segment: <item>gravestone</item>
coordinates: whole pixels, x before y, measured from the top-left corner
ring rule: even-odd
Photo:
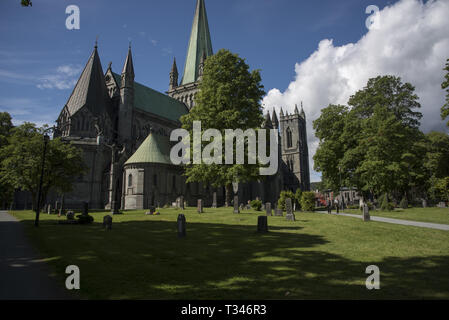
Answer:
[[[106,230],[111,230],[112,228],[112,217],[110,215],[106,215],[105,217],[104,215],[103,222],[103,228],[106,228]]]
[[[267,217],[268,216],[272,216],[272,214],[271,203],[267,202],[269,203],[266,203],[265,208]]]
[[[82,215],[87,216],[88,214],[88,202],[83,202],[83,210]]]
[[[424,199],[422,201],[422,206],[423,208],[427,208],[427,201],[428,200]]]
[[[367,204],[364,204],[363,209],[363,221],[370,221],[370,219],[369,208]]]
[[[276,208],[275,211],[275,216],[283,216],[283,210],[279,208]]]
[[[67,220],[74,220],[75,216],[74,212],[72,211],[68,211],[66,216],[67,218]]]
[[[262,233],[267,233],[268,231],[268,221],[267,216],[260,216],[259,215],[258,220],[257,232]]]
[[[446,203],[444,202],[440,202],[438,205],[439,208],[445,208],[446,207]]]
[[[239,214],[240,212],[238,202],[238,197],[236,194],[234,197],[234,212],[235,214]]]
[[[241,204],[240,205],[240,209],[241,211],[245,210],[245,207],[243,203]]]
[[[213,193],[212,208],[217,208],[217,194],[218,193],[214,192]]]
[[[179,200],[180,204],[180,209],[184,210],[185,208],[184,197],[182,196],[181,195]]]
[[[47,209],[47,214],[51,214],[51,204],[48,204]]]
[[[179,214],[181,215],[178,215],[177,223],[178,237],[179,238],[187,237],[186,236],[186,219],[184,214]]]
[[[286,198],[285,203],[287,215],[286,213],[286,219],[290,221],[295,221],[295,216],[292,209],[292,203],[291,198]]]
[[[249,199],[246,206],[247,211],[248,210],[252,209],[251,208],[251,203],[250,205],[251,201]]]
[[[202,199],[198,199],[197,204],[197,212],[200,213],[200,214],[204,212],[203,209],[203,204]]]

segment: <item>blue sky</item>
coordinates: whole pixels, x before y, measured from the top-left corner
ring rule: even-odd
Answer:
[[[168,86],[168,75],[173,57],[177,58],[179,69],[183,68],[196,0],[128,1],[97,0],[93,1],[67,1],[33,0],[33,7],[20,7],[20,0],[0,1],[0,106],[0,110],[12,112],[15,122],[32,121],[39,123],[54,121],[70,94],[73,82],[80,73],[92,50],[96,37],[99,37],[99,52],[104,70],[110,60],[115,71],[120,72],[130,39],[132,43],[136,73],[136,80],[159,91],[165,91]],[[261,69],[266,92],[273,87],[285,89],[294,76],[294,64],[308,57],[317,47],[319,40],[332,37],[337,45],[358,40],[367,30],[365,26],[365,8],[374,1],[347,0],[341,1],[257,0],[206,0],[206,5],[214,50],[226,48],[243,56],[253,69]],[[80,9],[80,30],[66,30],[66,6],[76,4]],[[388,2],[378,1],[380,8]]]
[[[267,94],[264,103],[267,110],[283,108],[291,112],[295,105],[303,101],[308,119],[308,134],[311,168],[313,168],[313,155],[318,144],[313,132],[312,121],[318,117],[321,109],[331,103],[345,103],[349,95],[362,88],[369,78],[381,74],[397,75],[417,86],[417,92],[422,99],[423,130],[445,130],[438,113],[445,97],[441,88],[444,63],[449,56],[449,21],[449,0],[426,1],[414,0],[385,1],[381,0],[322,0],[318,1],[288,0],[205,0],[214,51],[224,47],[244,57],[252,69],[261,69],[263,83]],[[171,65],[174,56],[182,73],[195,8],[196,0],[137,1],[93,0],[64,1],[46,0],[33,0],[33,7],[22,7],[19,0],[0,1],[0,111],[10,111],[16,124],[27,121],[52,124],[65,104],[81,71],[92,51],[97,35],[100,58],[105,71],[110,60],[115,73],[121,71],[130,41],[132,46],[136,80],[159,91],[167,90]],[[369,15],[364,12],[369,5],[379,6],[382,24],[379,31],[368,30],[365,23]],[[65,24],[67,16],[65,10],[68,5],[77,5],[80,9],[80,30],[67,30]],[[312,171],[312,181],[320,180],[320,175]]]

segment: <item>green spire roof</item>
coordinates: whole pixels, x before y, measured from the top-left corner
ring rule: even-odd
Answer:
[[[198,78],[198,68],[204,52],[207,58],[213,54],[213,53],[208,22],[204,0],[197,0],[196,10],[193,22],[188,48],[184,70],[184,74],[180,85],[196,82]]]
[[[172,164],[170,157],[170,144],[168,138],[154,133],[150,133],[146,139],[132,156],[128,160],[124,165],[133,164],[156,163],[168,164]]]

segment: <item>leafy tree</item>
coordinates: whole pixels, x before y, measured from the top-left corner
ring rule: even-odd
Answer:
[[[314,127],[320,140],[319,146],[315,156],[315,170],[323,172],[323,180],[328,188],[337,191],[344,185],[356,186],[364,197],[373,194],[391,193],[401,197],[412,188],[423,184],[426,177],[422,164],[423,142],[424,136],[419,129],[420,121],[422,114],[415,109],[421,108],[417,96],[414,92],[414,87],[408,83],[402,83],[400,78],[391,76],[379,76],[368,81],[367,86],[353,95],[348,102],[349,107],[331,105],[323,110],[321,116],[314,123]]]
[[[315,193],[313,192],[303,192],[301,198],[301,206],[303,211],[314,211],[315,209]]]
[[[295,194],[291,191],[281,191],[280,196],[278,202],[278,208],[283,209],[281,210],[286,210],[285,200],[288,198],[292,199],[293,202],[295,198]]]
[[[436,188],[441,192],[442,197],[445,201],[449,201],[449,177],[444,177],[446,178],[439,179],[436,184]]]
[[[264,119],[260,102],[265,93],[261,84],[260,72],[256,70],[250,72],[245,60],[225,49],[221,49],[215,55],[208,57],[205,62],[202,81],[199,86],[199,91],[196,97],[195,104],[190,113],[181,118],[182,127],[190,132],[190,136],[193,137],[193,121],[201,121],[202,133],[209,128],[220,130],[222,137],[222,150],[225,151],[225,129],[239,129],[244,130],[261,128]],[[226,206],[230,204],[233,182],[246,182],[259,179],[259,165],[242,164],[226,165],[223,154],[222,164],[193,164],[186,167],[185,173],[188,182],[202,182],[211,184],[216,187],[225,186],[226,190]],[[247,149],[244,157],[247,158]],[[208,143],[203,143],[202,148]]]
[[[2,181],[8,182],[15,188],[25,190],[31,193],[34,205],[37,203],[37,195],[41,169],[42,157],[42,153],[44,144],[42,132],[44,128],[37,128],[33,123],[26,123],[13,129],[12,134],[9,139],[9,145],[5,146],[2,151],[7,155],[2,162],[1,173]],[[50,190],[62,193],[68,192],[72,190],[72,182],[74,178],[85,172],[86,168],[83,161],[81,151],[77,148],[61,141],[58,137],[57,139],[49,140],[47,148],[41,201],[45,199]]]
[[[445,76],[445,81],[441,84],[443,91],[445,88],[447,93],[446,96],[446,102],[441,109],[441,115],[443,120],[449,117],[449,60],[448,58],[446,65],[446,66],[443,70],[447,71],[446,75]],[[449,120],[447,123],[447,126],[449,126]]]
[[[13,128],[12,119],[9,113],[5,112],[0,112],[0,165],[6,157],[8,153],[4,149],[8,143],[8,139],[11,134],[12,128]],[[12,201],[14,193],[14,189],[12,185],[7,180],[0,178],[0,206],[4,207]]]

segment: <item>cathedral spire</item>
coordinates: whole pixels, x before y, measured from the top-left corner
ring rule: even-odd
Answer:
[[[196,82],[199,76],[199,67],[203,53],[207,57],[211,56],[213,53],[208,22],[205,4],[205,0],[197,0],[197,4],[192,27],[185,64],[183,77],[181,81],[181,85]]]
[[[297,105],[295,104],[294,114],[297,115],[299,115],[299,113]]]
[[[174,59],[171,71],[170,72],[170,76],[169,91],[177,87],[178,85],[178,71],[176,62],[176,58],[174,58]]]
[[[304,120],[306,118],[305,113],[303,107],[303,103],[301,100],[301,108],[300,115]]]
[[[272,118],[272,123],[274,128],[278,128],[279,127],[279,123],[275,109],[273,107]]]
[[[128,86],[133,87],[134,77],[135,77],[133,65],[132,55],[131,48],[131,43],[129,46],[128,52],[123,68],[121,76],[122,76],[122,81],[121,86],[123,87]]]

